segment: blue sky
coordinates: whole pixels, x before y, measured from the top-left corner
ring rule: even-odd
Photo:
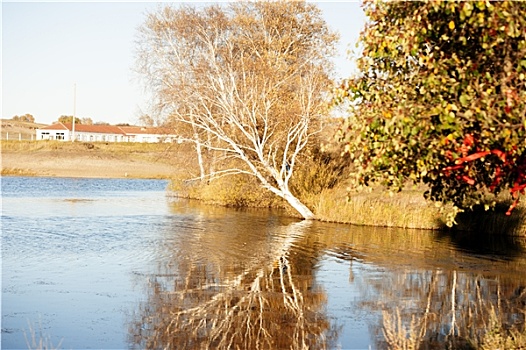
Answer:
[[[148,100],[132,69],[134,64],[134,42],[137,29],[145,19],[145,13],[155,10],[160,3],[144,2],[2,2],[2,118],[9,119],[15,115],[32,114],[37,122],[50,124],[62,115],[72,115],[76,101],[76,117],[89,117],[96,121],[103,121],[111,123],[136,123],[140,115],[148,112]],[[341,34],[340,54],[335,60],[340,77],[350,76],[354,69],[353,64],[346,57],[347,48],[353,47],[366,19],[358,2],[316,2],[323,12],[328,25]],[[76,85],[76,100],[74,98],[74,85]]]

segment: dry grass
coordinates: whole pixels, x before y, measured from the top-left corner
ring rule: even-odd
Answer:
[[[31,335],[28,337],[24,330],[24,335],[26,342],[27,348],[31,350],[50,350],[59,349],[63,341],[61,340],[57,346],[54,346],[51,341],[49,336],[42,333],[42,326],[40,325],[40,329],[38,332],[38,336],[36,331],[28,321],[29,334]]]
[[[169,189],[173,194],[179,197],[201,200],[206,203],[231,207],[248,207],[271,208],[283,208],[285,204],[281,199],[261,187],[254,178],[246,175],[231,175],[233,176],[224,177],[209,181],[202,182],[198,181],[188,181],[183,177],[173,178]]]
[[[450,229],[445,225],[452,211],[450,206],[446,206],[441,209],[433,202],[425,200],[423,196],[424,189],[418,188],[407,188],[399,193],[391,194],[380,189],[349,194],[343,185],[332,189],[326,189],[316,195],[312,195],[302,198],[314,212],[319,220],[331,222],[347,223],[366,226],[378,226],[439,230]],[[455,230],[491,234],[502,234],[520,236],[526,235],[526,203],[521,201],[510,217],[505,214],[509,206],[509,201],[503,200],[497,204],[495,210],[485,211],[483,207],[465,211],[457,215],[456,219],[457,225],[451,229]]]
[[[467,339],[467,343],[461,348],[483,350],[522,350],[526,349],[526,327],[519,328],[517,325],[505,325],[503,321],[498,316],[493,307],[487,309],[489,317],[486,324],[487,326],[482,329],[478,329],[478,337]],[[404,321],[401,316],[399,308],[395,308],[394,312],[382,311],[383,320],[382,331],[386,343],[389,350],[418,350],[424,341],[425,327],[424,317],[418,317],[412,316],[410,322]]]
[[[31,140],[36,139],[36,129],[42,127],[46,126],[46,124],[34,123],[27,122],[15,121],[11,119],[1,119],[1,128],[0,137],[3,141],[9,138],[9,140]]]
[[[489,328],[480,339],[475,339],[471,341],[481,350],[494,350],[498,349],[513,350],[522,350],[526,349],[526,326],[521,330],[514,325],[507,327],[504,326],[502,321],[498,317],[493,307],[489,313],[490,317],[488,322]]]
[[[27,169],[13,168],[6,168],[2,167],[1,172],[1,176],[36,176],[37,174],[33,171]]]
[[[440,229],[443,225],[442,214],[433,204],[424,200],[421,192],[415,191],[405,191],[391,196],[387,193],[376,191],[348,196],[347,191],[341,187],[322,191],[319,195],[309,199],[316,215],[321,221],[348,223],[359,225],[429,229]]]
[[[190,153],[184,149],[188,145],[170,144],[114,143],[97,143],[46,141],[2,141],[2,175],[23,176],[47,176],[80,177],[148,178],[159,179],[171,178],[178,169],[188,169],[188,159],[183,156]]]
[[[183,145],[168,143],[133,143],[85,142],[72,142],[51,140],[29,141],[24,141],[2,140],[1,144],[2,148],[2,152],[31,152],[58,151],[70,153],[91,151],[92,152],[99,152],[112,154],[149,153],[155,153],[160,155],[185,146]]]
[[[404,324],[398,308],[397,307],[393,316],[386,311],[382,311],[383,319],[383,324],[382,331],[387,344],[390,350],[418,350],[421,342],[422,342],[422,333],[424,324],[422,320],[417,318],[413,315],[410,322],[408,324]]]

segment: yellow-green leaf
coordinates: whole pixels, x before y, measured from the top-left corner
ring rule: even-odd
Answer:
[[[463,94],[463,95],[460,96],[459,100],[462,106],[464,107],[468,106],[469,101],[467,96]]]

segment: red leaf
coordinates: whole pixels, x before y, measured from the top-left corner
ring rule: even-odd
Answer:
[[[461,177],[463,178],[462,179],[467,183],[470,185],[474,185],[475,184],[475,180],[474,180],[471,178],[465,175]]]
[[[501,175],[501,168],[499,167],[497,167],[495,171],[494,177],[495,177],[494,181],[492,183],[489,188],[490,191],[494,191],[494,190],[496,187],[500,182],[502,180]]]
[[[519,199],[518,197],[510,206],[507,212],[506,213],[507,216],[510,216],[513,210],[517,205],[519,200]]]
[[[462,163],[471,161],[484,157],[491,153],[488,151],[483,151],[485,152],[480,152],[472,154],[468,156],[457,159],[455,163],[458,164],[462,164]]]
[[[497,149],[493,150],[492,149],[491,153],[496,155],[498,157],[504,162],[506,161],[506,153]]]
[[[449,166],[444,168],[443,171],[451,171],[458,170],[464,168],[464,166],[462,165],[456,165],[454,166]]]
[[[515,193],[516,192],[522,192],[526,187],[526,183],[519,185],[517,182],[512,189],[510,191]]]
[[[471,146],[474,142],[474,137],[470,134],[466,134],[464,139],[463,144],[467,146]]]

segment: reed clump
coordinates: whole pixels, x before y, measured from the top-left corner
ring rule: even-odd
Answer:
[[[63,339],[57,344],[59,345],[54,346],[49,336],[42,333],[42,326],[43,325],[39,324],[39,329],[38,334],[34,328],[28,320],[29,337],[24,330],[24,336],[26,341],[26,345],[28,349],[33,350],[51,350],[60,349],[61,344]]]
[[[182,198],[196,199],[208,204],[220,205],[228,207],[244,207],[267,208],[284,208],[285,204],[282,200],[270,192],[262,188],[255,178],[242,174],[237,174],[210,180],[212,181],[187,180],[181,176],[172,178],[169,190],[172,195]]]
[[[36,176],[35,172],[32,171],[27,169],[18,168],[14,167],[15,168],[2,168],[1,171],[1,176]]]
[[[516,350],[522,350],[526,349],[526,329],[521,331],[517,327],[513,326],[508,329],[505,328],[498,322],[494,324],[493,328],[482,337],[481,343],[478,347],[478,349],[483,350],[493,350],[497,349]]]
[[[508,325],[502,318],[497,315],[493,306],[486,306],[485,310],[488,316],[487,322],[484,327],[473,330],[464,329],[463,332],[472,335],[465,338],[462,338],[452,334],[447,335],[442,341],[442,346],[450,345],[446,348],[451,348],[477,350],[521,350],[526,349],[526,328],[524,324],[520,325]],[[416,350],[422,348],[426,348],[436,341],[426,336],[426,316],[419,317],[412,315],[410,321],[405,319],[401,316],[400,309],[396,308],[394,311],[382,311],[382,334],[389,350]]]
[[[389,350],[418,350],[422,341],[423,332],[425,332],[424,326],[425,325],[422,319],[417,318],[413,315],[410,322],[408,324],[404,324],[398,307],[397,307],[393,315],[386,311],[382,311],[383,321],[382,331]]]
[[[498,349],[513,350],[522,350],[526,349],[526,327],[524,323],[520,324],[509,324],[502,320],[497,314],[493,305],[488,311],[488,315],[487,328],[481,330],[483,332],[478,332],[478,336],[473,337],[468,341],[473,349],[482,350],[494,350]],[[523,314],[523,320],[524,318],[525,314]]]
[[[468,231],[489,234],[526,235],[526,203],[520,203],[509,216],[505,214],[510,204],[509,200],[500,200],[494,209],[485,210],[483,205],[461,211],[455,218],[455,225],[451,228],[447,227],[448,216],[455,210],[450,205],[438,206],[433,202],[424,199],[423,194],[424,190],[420,188],[402,190],[401,192],[392,194],[379,188],[361,192],[349,192],[343,187],[323,190],[320,194],[308,197],[306,201],[313,209],[318,219],[324,221],[346,223],[359,225],[443,230]]]
[[[422,194],[416,191],[403,191],[399,193],[390,195],[379,190],[369,192],[350,194],[343,188],[335,188],[322,191],[318,196],[310,198],[313,207],[318,219],[323,221],[347,223],[359,225],[429,229],[440,229],[443,225],[442,214],[438,208],[431,203],[424,200]]]

